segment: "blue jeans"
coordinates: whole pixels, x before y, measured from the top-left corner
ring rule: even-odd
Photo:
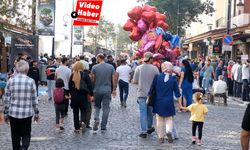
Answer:
[[[147,130],[151,128],[153,123],[153,119],[152,108],[151,106],[147,106],[146,101],[147,98],[145,97],[139,97],[137,101],[139,105],[140,115],[140,121],[142,133],[147,133]]]
[[[119,85],[120,99],[121,104],[122,102],[126,102],[127,100],[129,89],[129,83],[126,82],[122,80],[119,80]]]
[[[51,94],[54,92],[52,92],[55,87],[55,80],[47,80],[47,85],[48,89],[47,92],[50,99],[53,95]]]
[[[203,83],[203,87],[206,93],[207,92],[208,92],[211,84],[212,78],[210,77],[205,77],[204,76],[203,81],[202,85]]]

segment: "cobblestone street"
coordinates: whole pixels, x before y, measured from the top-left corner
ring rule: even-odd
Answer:
[[[239,138],[241,129],[241,122],[246,105],[229,100],[229,106],[227,107],[207,104],[209,111],[204,126],[203,135],[204,145],[202,146],[191,145],[191,122],[189,121],[190,113],[177,113],[175,120],[179,136],[179,139],[172,144],[165,143],[160,146],[157,142],[157,138],[156,133],[154,133],[146,139],[142,139],[138,137],[140,131],[138,106],[136,102],[136,89],[133,84],[130,88],[130,94],[128,100],[128,106],[126,109],[120,107],[118,97],[112,100],[111,109],[108,126],[107,127],[108,129],[106,133],[101,133],[100,131],[95,135],[90,129],[84,133],[77,134],[73,132],[73,116],[71,108],[69,114],[69,115],[65,120],[65,131],[60,133],[54,130],[55,119],[54,106],[52,101],[45,100],[45,96],[40,96],[39,106],[40,110],[40,122],[37,124],[33,124],[32,133],[32,137],[30,147],[31,150],[84,150],[124,150],[122,149],[133,150],[141,149],[150,150],[159,150],[163,149],[174,150],[220,150],[240,150],[240,142]],[[0,150],[11,150],[11,145],[10,128],[5,124],[0,126]],[[40,94],[44,94],[45,86],[40,89]],[[91,127],[93,124],[93,119],[92,121]]]

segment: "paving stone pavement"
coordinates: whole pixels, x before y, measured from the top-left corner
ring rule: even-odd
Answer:
[[[207,104],[209,111],[204,125],[203,134],[204,145],[202,146],[191,145],[191,122],[189,121],[190,113],[177,113],[175,120],[179,136],[179,139],[172,144],[165,143],[161,145],[157,143],[157,138],[156,133],[154,133],[146,139],[142,139],[138,137],[140,131],[139,120],[139,114],[138,105],[136,102],[136,87],[131,84],[127,108],[121,108],[119,102],[118,97],[112,100],[111,109],[108,126],[107,125],[108,131],[104,133],[99,132],[95,134],[90,130],[89,130],[84,133],[77,134],[73,132],[73,117],[72,110],[69,111],[69,115],[65,120],[65,132],[56,132],[54,128],[55,120],[55,115],[53,102],[45,100],[45,96],[40,96],[39,106],[40,110],[40,122],[33,124],[32,131],[32,137],[30,147],[31,150],[164,150],[233,150],[240,150],[240,138],[241,122],[246,106],[233,101],[229,100],[229,106],[227,107]],[[11,144],[10,129],[8,125],[0,125],[0,150],[11,150]],[[46,87],[40,87],[40,94],[42,95],[45,93]]]

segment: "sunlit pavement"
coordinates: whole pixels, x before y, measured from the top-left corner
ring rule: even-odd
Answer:
[[[204,145],[202,146],[191,145],[191,122],[189,121],[190,113],[178,113],[175,118],[175,121],[179,135],[179,139],[170,144],[166,142],[162,145],[158,144],[156,133],[154,133],[146,139],[142,139],[138,137],[140,130],[138,105],[136,102],[136,89],[133,84],[130,88],[130,94],[128,100],[128,106],[126,109],[120,107],[118,97],[112,100],[109,122],[107,128],[108,129],[106,133],[101,133],[100,131],[95,135],[90,129],[84,133],[77,134],[73,132],[73,116],[71,108],[69,114],[69,115],[65,120],[65,132],[58,132],[54,130],[55,119],[55,115],[53,102],[46,99],[46,86],[39,87],[40,116],[41,120],[37,124],[33,124],[32,133],[32,137],[30,147],[31,150],[80,150],[84,149],[89,150],[121,150],[125,149],[130,150],[144,149],[149,150],[167,150],[165,149],[174,150],[199,150],[203,149],[210,150],[240,150],[240,143],[239,139],[241,127],[240,127],[242,118],[246,107],[246,105],[233,101],[229,99],[229,107],[207,104],[209,111],[204,126],[203,135]],[[5,124],[6,125],[0,125],[0,150],[11,150],[11,143],[10,130],[9,126]],[[93,120],[91,125],[93,125]]]

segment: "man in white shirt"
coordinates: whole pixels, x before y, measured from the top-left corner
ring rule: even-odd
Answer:
[[[226,92],[227,88],[227,85],[225,81],[223,81],[223,77],[224,79],[223,75],[220,75],[219,78],[219,80],[214,82],[213,85],[213,93],[211,97],[211,102],[214,103],[214,96],[220,96],[224,98],[224,104],[227,105],[227,96]]]
[[[83,59],[85,59],[85,57],[84,56],[80,56],[80,61],[83,65],[84,66],[84,70],[90,71],[89,70],[89,63]]]
[[[129,91],[129,77],[132,71],[131,67],[128,66],[125,59],[123,59],[122,61],[121,59],[121,64],[116,70],[117,74],[118,72],[119,80],[119,84],[120,98],[121,106],[125,107],[125,108],[127,107],[126,103]]]
[[[242,97],[240,96],[242,91],[241,92],[242,81],[239,80],[242,80],[242,76],[241,78],[242,72],[241,65],[241,61],[242,60],[238,59],[236,64],[233,65],[232,70],[232,79],[234,80],[233,91],[233,96],[236,97]]]
[[[250,101],[249,96],[249,77],[250,79],[249,70],[249,64],[246,60],[244,63],[243,61],[242,70],[242,75],[243,87],[242,100],[245,101]]]
[[[57,79],[61,78],[64,82],[64,89],[65,89],[67,93],[65,94],[69,95],[69,81],[71,74],[71,70],[67,67],[68,61],[69,60],[65,57],[61,59],[62,63],[60,67],[56,69],[55,74],[55,78]],[[66,104],[65,111],[65,115],[67,115],[69,104],[69,102],[67,101],[64,103]]]

